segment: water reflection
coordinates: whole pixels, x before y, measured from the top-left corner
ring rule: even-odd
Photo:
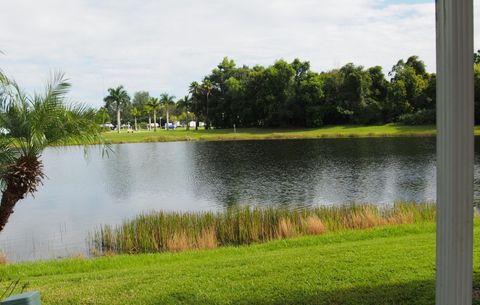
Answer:
[[[45,170],[49,178],[34,199],[28,198],[19,204],[6,229],[0,236],[0,246],[12,260],[20,260],[46,258],[69,255],[85,251],[85,238],[91,229],[100,224],[114,224],[144,211],[159,210],[191,211],[210,209],[221,209],[235,204],[278,205],[297,207],[321,204],[333,204],[349,202],[364,202],[384,204],[398,200],[435,201],[435,142],[433,138],[411,138],[353,139],[223,142],[192,142],[131,144],[115,145],[109,158],[103,158],[94,150],[86,162],[81,148],[70,148],[66,150],[48,149],[44,155]],[[479,154],[480,144],[476,142],[475,190],[477,199],[480,191]]]
[[[206,196],[217,204],[225,206],[238,203],[259,204],[281,204],[304,205],[340,203],[355,201],[360,202],[387,203],[397,200],[411,200],[426,201],[434,199],[434,139],[394,139],[344,139],[250,142],[192,143],[196,148],[189,150],[189,158],[192,162],[194,178],[199,181],[200,190],[195,195]]]

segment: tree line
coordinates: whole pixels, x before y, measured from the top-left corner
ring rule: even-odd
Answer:
[[[408,125],[435,124],[436,88],[436,75],[427,71],[424,62],[417,56],[412,56],[405,60],[399,60],[386,75],[381,66],[374,66],[369,68],[349,63],[340,68],[324,72],[316,72],[312,70],[309,62],[296,59],[289,63],[284,60],[278,60],[268,67],[257,65],[253,67],[239,66],[231,59],[225,58],[200,82],[195,81],[190,84],[187,96],[177,101],[172,96],[167,100],[161,97],[159,105],[150,109],[149,103],[152,99],[147,91],[135,92],[132,102],[126,103],[123,107],[126,118],[138,117],[144,121],[149,117],[149,113],[159,111],[165,120],[168,113],[173,114],[175,120],[186,121],[193,120],[205,122],[205,128],[260,127],[279,128],[277,127],[309,128],[327,125],[352,124],[368,125],[392,123],[402,123]],[[480,124],[480,51],[474,54],[475,68],[475,122]],[[116,112],[117,108],[112,108],[107,99],[106,109],[112,113]]]
[[[216,127],[230,127],[234,124],[243,127],[316,127],[335,124],[380,124],[392,122],[403,122],[409,124],[432,124],[435,119],[435,74],[428,73],[423,62],[416,56],[412,56],[406,61],[400,60],[388,74],[389,80],[379,66],[367,68],[350,63],[338,69],[318,73],[312,70],[309,62],[296,59],[290,63],[280,59],[270,66],[238,67],[234,61],[226,58],[206,77],[198,90],[191,90],[192,98],[197,105],[194,109],[196,115],[203,118],[208,123]],[[208,97],[201,88],[210,83],[211,89]],[[191,89],[196,87],[196,83],[192,83]]]

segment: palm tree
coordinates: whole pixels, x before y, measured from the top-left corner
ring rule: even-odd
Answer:
[[[201,93],[201,87],[199,83],[195,81],[194,81],[190,84],[189,88],[189,92],[192,96],[192,98],[194,105],[194,112],[196,117],[195,119],[196,121],[195,130],[198,130],[199,124],[199,120],[198,101],[198,97]]]
[[[137,118],[140,114],[140,112],[136,107],[132,107],[131,111],[130,109],[130,114],[134,117],[134,121],[135,131],[138,131],[137,124]]]
[[[146,105],[145,103],[144,109],[145,113],[149,116],[148,117],[149,122],[148,127],[149,132],[151,129],[151,115],[153,111],[152,107],[150,107],[148,103]]]
[[[164,107],[166,111],[166,118],[167,126],[166,130],[169,130],[169,112],[172,105],[175,105],[175,96],[170,96],[170,95],[166,93],[162,93],[160,96],[160,102]]]
[[[186,123],[186,128],[187,132],[190,128],[189,123],[189,113],[191,106],[192,99],[191,99],[189,95],[187,95],[185,96],[177,102],[178,107],[184,108],[185,109],[186,119],[187,125]]]
[[[206,118],[205,127],[206,129],[210,129],[209,112],[209,97],[213,89],[213,85],[209,79],[204,79],[201,86],[203,93],[206,97]]]
[[[65,97],[71,85],[64,79],[63,74],[55,74],[43,94],[26,95],[14,81],[4,79],[0,85],[0,98],[2,111],[0,115],[0,127],[7,132],[0,137],[0,176],[2,187],[2,197],[0,203],[0,232],[4,228],[17,203],[27,195],[35,193],[45,177],[41,157],[43,151],[46,147],[73,144],[83,145],[88,144],[103,143],[100,128],[95,121],[96,110],[87,108],[83,105],[65,105]]]
[[[159,99],[157,98],[151,97],[153,98],[150,98],[147,105],[151,108],[153,112],[154,122],[154,131],[158,130],[157,129],[156,122],[156,116],[157,110],[159,110],[161,106]]]
[[[107,108],[114,108],[117,114],[117,132],[120,133],[121,121],[121,111],[126,107],[130,100],[130,97],[125,89],[121,85],[116,88],[108,88],[109,95],[104,98]]]
[[[105,124],[107,120],[111,120],[110,119],[108,112],[108,109],[104,107],[102,107],[98,110],[97,115],[97,116],[103,126]]]

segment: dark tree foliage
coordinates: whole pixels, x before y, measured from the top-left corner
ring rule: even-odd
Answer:
[[[478,64],[475,64],[474,75],[475,105],[475,123],[476,125],[480,124],[480,63],[476,63]]]
[[[386,76],[379,65],[367,69],[350,63],[339,69],[318,73],[311,70],[310,63],[296,59],[290,63],[280,59],[268,67],[256,66],[251,68],[246,66],[238,67],[233,60],[226,58],[199,84],[194,82],[190,89],[194,103],[191,108],[198,119],[208,122],[216,128],[247,127],[317,127],[334,124],[382,124],[392,122],[401,122],[419,124],[433,124],[435,115],[435,75],[427,72],[425,65],[417,56],[412,56],[405,61],[401,59]],[[207,95],[204,87],[206,82],[212,85]]]
[[[474,62],[475,64],[479,64],[480,62],[480,50],[477,50],[476,54],[475,52],[474,55]]]

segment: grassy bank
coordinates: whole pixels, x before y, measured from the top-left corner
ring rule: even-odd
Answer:
[[[384,137],[407,136],[434,136],[436,132],[434,126],[406,126],[391,124],[380,126],[335,126],[313,129],[238,129],[235,134],[233,129],[193,130],[187,131],[183,129],[173,130],[167,131],[163,130],[151,131],[140,131],[133,133],[128,133],[124,130],[119,134],[114,131],[105,133],[104,135],[107,141],[111,143],[159,142],[178,141],[217,141],[240,140],[260,140],[283,139],[305,139],[326,138],[349,137]],[[476,127],[476,134],[480,134],[480,127]]]
[[[368,205],[356,205],[306,208],[293,210],[289,209],[272,207],[268,208],[253,208],[247,207],[231,208],[221,212],[197,212],[193,213],[159,212],[144,214],[115,227],[109,226],[104,226],[95,231],[90,237],[91,251],[94,255],[148,253],[171,251],[181,251],[195,249],[213,249],[221,246],[242,245],[265,242],[273,240],[309,235],[319,235],[331,232],[393,225],[432,222],[435,218],[435,208],[433,204],[399,203],[389,208],[380,208]]]
[[[4,266],[0,268],[0,277],[5,278],[21,278],[30,282],[31,289],[40,289],[44,305],[55,304],[140,304],[144,305],[157,304],[414,304],[423,305],[434,304],[435,258],[435,227],[433,223],[422,223],[360,230],[346,231],[274,241],[257,245],[175,253],[128,255],[96,258],[91,260],[81,259]],[[476,245],[474,256],[476,288],[479,282],[480,250]],[[475,222],[475,243],[480,242],[480,224]]]

